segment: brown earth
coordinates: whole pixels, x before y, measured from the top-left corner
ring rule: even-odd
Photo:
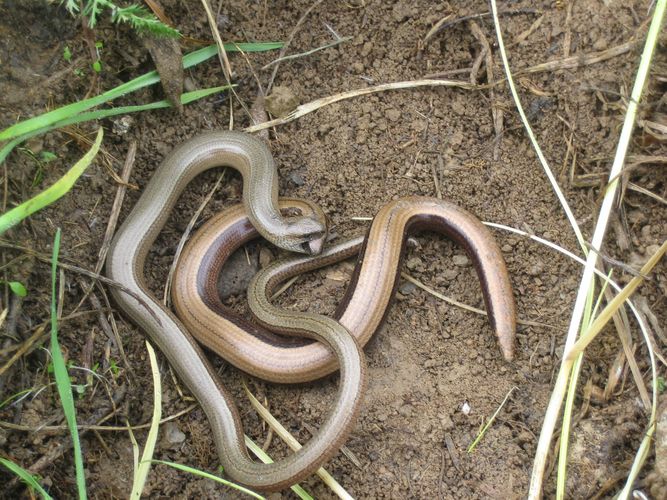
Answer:
[[[525,238],[494,230],[509,267],[520,317],[545,326],[519,326],[516,361],[504,363],[486,319],[447,304],[405,282],[384,326],[368,346],[369,384],[360,419],[347,444],[361,466],[340,453],[326,468],[357,498],[520,498],[526,495],[535,449],[581,273],[575,262]],[[337,236],[360,234],[368,224],[351,218],[372,215],[390,199],[410,194],[444,197],[487,220],[526,230],[577,252],[576,239],[526,137],[507,87],[498,84],[493,91],[425,88],[386,92],[343,101],[275,129],[270,143],[280,171],[282,195],[309,198],[323,207]],[[424,44],[426,32],[448,14],[454,19],[487,11],[486,3],[385,1],[325,2],[315,8],[296,35],[288,53],[300,53],[331,42],[330,28],[351,41],[280,65],[275,84],[289,88],[301,103],[368,85],[416,79],[436,72],[466,81],[485,40],[492,46],[494,80],[504,76],[492,23],[488,16],[450,24]],[[519,94],[539,141],[585,234],[590,235],[641,51],[641,43],[620,56],[566,70],[546,71],[518,77]],[[89,53],[79,24],[54,2],[0,0],[0,126],[84,98],[91,82]],[[647,416],[625,363],[621,382],[607,401],[600,397],[622,345],[611,327],[588,349],[582,372],[569,468],[568,497],[589,498],[608,482],[608,496],[619,489],[646,428]],[[502,28],[514,72],[551,60],[605,50],[644,36],[649,2],[568,1],[503,3]],[[88,384],[76,400],[79,423],[95,423],[112,410],[110,397],[119,400],[119,410],[105,425],[148,423],[152,410],[152,380],[142,332],[113,310],[104,309],[116,321],[128,363],[102,330],[96,312],[62,321],[59,336],[75,384]],[[57,226],[63,228],[62,258],[88,270],[94,267],[118,185],[99,159],[64,198],[10,232],[9,239],[48,256]],[[219,95],[186,106],[182,115],[168,109],[134,115],[125,132],[120,119],[104,120],[104,148],[112,168],[119,172],[131,141],[139,144],[132,180],[141,189],[128,191],[121,214],[122,222],[161,159],[176,145],[202,130],[229,127],[230,97]],[[28,432],[0,426],[0,454],[28,468],[69,438],[65,432],[35,429],[64,423],[44,349],[34,349],[0,377],[0,402],[26,388],[35,391],[17,403],[0,406],[0,420],[34,429]],[[59,131],[31,140],[5,162],[5,204],[10,208],[55,182],[86,148],[78,137]],[[30,290],[19,309],[5,286],[1,310],[12,307],[0,338],[0,367],[49,315],[49,267],[23,251],[4,248],[2,279],[23,281]],[[665,203],[628,188],[602,251],[612,258],[637,268],[667,236]],[[407,272],[440,292],[474,306],[482,305],[479,282],[459,247],[439,237],[423,233],[406,257]],[[233,2],[223,2],[218,19],[224,40],[286,40],[311,2]],[[128,433],[124,431],[87,433],[82,442],[90,497],[127,498],[131,484],[132,450]],[[319,425],[335,397],[336,379],[298,386],[278,386],[251,379],[248,384],[298,438],[308,440],[306,424]],[[198,406],[164,426],[155,457],[216,472],[218,462],[207,421]],[[102,22],[93,37],[103,42],[101,75],[91,91],[96,95],[153,68],[148,54],[133,32]],[[213,172],[196,179],[181,200],[150,256],[147,274],[152,288],[160,297],[180,234],[219,174]],[[342,295],[352,266],[348,262],[303,278],[279,300],[284,307],[330,313]],[[666,65],[663,39],[641,112],[630,155],[665,156],[665,141],[646,132],[646,122],[664,123]],[[159,465],[151,470],[145,492],[149,497],[235,497],[214,483]],[[253,71],[265,86],[272,70],[260,68],[277,56],[273,53],[230,55],[239,97],[250,105],[258,92]],[[263,444],[268,433],[243,395],[241,382],[249,377],[212,356],[226,385],[237,395],[247,434]],[[179,29],[193,39],[211,39],[201,3],[166,1],[162,4]],[[54,497],[75,496],[73,456],[69,450],[39,472]],[[666,172],[657,159],[633,169],[627,180],[664,198],[667,191]],[[665,264],[639,292],[663,326],[667,318]],[[162,358],[163,416],[174,415],[192,405]],[[213,59],[186,72],[188,83],[198,89],[222,84],[221,66]],[[240,199],[239,176],[231,175],[203,213],[203,219]],[[88,278],[67,270],[62,315],[67,317],[81,300]],[[632,320],[637,362],[648,388],[651,382],[647,350]],[[499,417],[472,453],[466,451],[481,427],[515,387]],[[163,98],[156,85],[114,103],[134,104]],[[317,478],[303,484],[317,499],[333,496]],[[659,473],[636,485],[659,499]],[[1,495],[14,498],[19,490],[0,469]],[[249,118],[233,99],[235,128],[249,125]],[[497,138],[491,109],[503,112],[503,133]],[[615,266],[614,277],[623,284],[633,277],[627,268]],[[34,160],[43,151],[55,152],[57,159],[47,163]],[[286,448],[274,438],[269,451],[278,457]],[[97,125],[86,123],[77,131],[90,138]],[[71,64],[61,58],[65,45],[74,53]],[[243,295],[228,299],[246,312]],[[487,71],[482,64],[476,82],[487,83]],[[554,493],[552,475],[544,487],[547,497]],[[97,379],[77,367],[96,367]],[[85,301],[79,311],[97,309]],[[574,178],[568,173],[575,153]],[[652,457],[642,478],[654,468]]]

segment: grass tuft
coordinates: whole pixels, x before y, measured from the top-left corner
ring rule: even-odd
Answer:
[[[541,495],[547,459],[553,435],[560,413],[563,401],[569,384],[576,384],[577,379],[569,379],[574,360],[569,356],[583,325],[582,320],[588,299],[589,290],[593,285],[593,277],[598,261],[598,254],[592,250],[588,255],[573,308],[570,323],[565,341],[565,352],[547,408],[535,455],[529,490],[529,499],[538,499]],[[667,4],[667,0],[657,0],[631,94],[621,130],[616,151],[609,175],[609,182],[602,201],[591,241],[591,248],[602,248],[610,216],[616,202],[616,195],[619,185],[619,175],[624,165],[633,130],[637,112],[649,71],[654,50],[657,44]],[[646,344],[651,361],[653,385],[655,388],[656,368],[652,345],[648,340]],[[647,436],[651,436],[656,409],[657,397],[654,389],[651,419]],[[639,456],[644,455],[644,441],[637,455],[639,463],[643,463]],[[629,488],[627,482],[620,498],[627,498]],[[633,470],[637,470],[637,460],[633,466]],[[596,319],[591,327],[595,325]]]
[[[561,412],[563,401],[568,391],[575,391],[585,344],[579,343],[579,350],[573,351],[578,334],[593,336],[583,331],[602,324],[604,311],[599,318],[592,320],[592,292],[594,285],[594,276],[597,272],[598,254],[594,251],[588,251],[577,223],[549,168],[522,109],[513,81],[503,44],[497,9],[496,0],[490,0],[500,53],[506,72],[508,83],[520,115],[535,150],[570,222],[584,253],[587,257],[580,284],[573,308],[569,327],[565,340],[565,351],[548,405],[535,454],[528,498],[537,499],[541,497],[545,470],[554,430]],[[611,212],[615,203],[619,175],[625,161],[637,111],[664,16],[666,0],[658,0],[653,15],[621,131],[614,160],[610,169],[609,180],[599,212],[590,247],[601,248]],[[627,499],[631,483],[644,460],[652,432],[655,415],[656,393],[654,388],[654,394],[649,428],[638,452],[626,485],[620,496]],[[656,369],[654,353],[643,324],[627,294],[621,298],[614,299],[617,308],[625,301],[637,317],[641,331],[645,338],[651,364],[655,388]],[[557,498],[562,498],[564,494],[566,463],[560,462],[557,483]],[[568,431],[564,426],[569,424],[572,407],[566,403],[562,438],[567,439]],[[561,443],[561,450],[566,455],[567,443]]]
[[[30,133],[43,129],[63,120],[70,119],[78,114],[127,94],[154,84],[161,80],[157,71],[152,71],[118,86],[97,96],[73,103],[32,118],[27,119],[0,131],[0,141],[11,140]],[[273,50],[282,47],[282,42],[263,42],[261,43],[233,43],[225,44],[225,50],[229,52],[255,52]],[[209,59],[217,54],[217,48],[215,44],[186,54],[182,60],[183,68],[187,69]]]
[[[122,114],[129,114],[142,111],[172,107],[172,104],[166,100],[163,100],[141,105],[131,105],[92,111],[77,114],[57,122],[50,126],[39,129],[14,139],[0,149],[0,163],[2,163],[15,147],[22,142],[32,137],[66,126],[94,120],[102,119]],[[181,103],[184,105],[213,94],[230,88],[226,86],[213,87],[185,93],[181,95]]]
[[[118,7],[112,8],[112,21],[116,23],[126,23],[131,24],[132,28],[140,32],[148,32],[156,36],[177,38],[181,36],[179,31],[167,25],[158,19],[150,12],[146,9],[137,5],[132,5],[124,8]]]
[[[139,461],[139,447],[131,428],[128,424],[128,430],[133,447],[134,465],[134,473],[132,489],[130,496],[130,500],[138,500],[141,496],[151,465],[155,463],[162,464],[218,482],[258,499],[263,500],[262,496],[246,488],[204,471],[185,465],[159,460],[154,460],[153,456],[158,435],[161,416],[161,378],[155,352],[150,343],[146,340],[146,346],[148,351],[153,381],[153,412],[150,427],[142,455]]]
[[[86,0],[81,8],[81,3],[76,0],[66,0],[65,8],[75,17],[80,14],[88,17],[88,25],[91,29],[96,26],[101,16],[105,11],[110,13],[112,22],[117,23],[127,23],[131,25],[134,30],[141,32],[149,32],[157,36],[174,37],[179,37],[182,35],[177,30],[163,23],[144,7],[134,4],[124,7],[120,7],[110,0]]]

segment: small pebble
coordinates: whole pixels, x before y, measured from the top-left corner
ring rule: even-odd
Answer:
[[[427,435],[431,431],[433,426],[431,422],[429,421],[420,421],[418,425],[420,434],[423,436]]]
[[[388,120],[392,122],[396,122],[400,119],[401,115],[400,111],[399,111],[395,109],[390,109],[385,112],[385,115]]]
[[[629,222],[632,224],[638,224],[642,223],[646,221],[646,215],[640,210],[633,210],[629,212],[627,217]]]
[[[189,76],[184,79],[183,83],[183,87],[185,91],[190,92],[196,90],[196,86],[193,80]]]
[[[162,428],[162,438],[161,442],[163,446],[167,448],[171,448],[175,447],[185,441],[186,437],[175,422],[167,422]]]
[[[128,133],[131,129],[134,123],[134,118],[128,115],[124,115],[119,118],[112,121],[112,132],[117,135],[124,135]]]
[[[438,416],[439,418],[442,429],[446,431],[450,430],[454,428],[454,424],[449,414],[443,413]]]
[[[423,264],[422,260],[418,257],[411,257],[406,263],[406,267],[410,270],[414,270],[421,271],[423,270]]]
[[[455,269],[448,269],[443,272],[443,277],[449,281],[455,280],[454,279],[458,276],[459,272]]]
[[[458,254],[460,255],[454,255],[452,259],[453,262],[456,266],[461,267],[465,267],[469,265],[470,261],[466,255],[462,255]]]
[[[409,236],[406,241],[406,244],[408,248],[420,248],[421,246],[419,242],[415,237],[411,236]]]
[[[413,283],[408,281],[404,281],[399,287],[399,290],[401,294],[405,295],[409,295],[410,294],[416,289],[416,285]]]
[[[538,276],[544,273],[544,264],[542,261],[538,261],[533,264],[528,268],[527,273],[530,276]]]
[[[303,177],[300,173],[296,172],[293,172],[289,174],[290,181],[291,180],[295,185],[300,186],[302,186],[305,182],[304,178]]]
[[[36,155],[40,153],[43,150],[44,146],[44,140],[41,138],[32,138],[26,142],[27,149],[31,151],[32,153]]]
[[[440,366],[442,363],[440,360],[436,359],[429,359],[424,362],[424,368],[428,369]]]
[[[409,404],[404,404],[398,409],[398,413],[402,416],[408,418],[406,417],[411,417],[413,413],[413,406]]]
[[[278,117],[282,117],[286,116],[294,110],[299,104],[299,100],[291,89],[285,86],[276,86],[270,95],[265,98],[266,109],[273,115]]]
[[[520,445],[534,441],[534,436],[529,432],[527,430],[523,430],[517,435],[516,439],[517,441]]]

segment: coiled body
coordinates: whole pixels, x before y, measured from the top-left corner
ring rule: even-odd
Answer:
[[[115,236],[108,255],[106,266],[107,275],[133,292],[137,299],[113,287],[112,295],[119,306],[157,345],[181,379],[197,399],[207,415],[225,472],[237,482],[261,490],[275,490],[287,487],[309,475],[336,452],[351,430],[358,410],[363,383],[365,362],[356,341],[343,330],[320,329],[312,334],[313,338],[326,343],[340,361],[341,369],[338,398],[334,409],[320,428],[320,432],[299,451],[272,464],[260,464],[251,460],[246,451],[239,415],[232,398],[219,381],[213,369],[196,342],[181,323],[170,311],[166,310],[147,288],[144,277],[144,265],[147,254],[182,191],[197,174],[215,166],[230,166],[241,172],[244,186],[243,201],[249,217],[268,238],[284,248],[315,254],[320,250],[326,227],[322,220],[306,216],[283,218],[277,204],[277,174],[269,151],[261,141],[245,134],[234,132],[215,132],[201,134],[175,149],[157,170],[136,205]]]
[[[431,198],[408,197],[386,204],[374,218],[366,239],[359,237],[326,249],[318,256],[289,258],[261,271],[248,290],[248,302],[262,324],[283,331],[285,322],[296,329],[299,320],[283,316],[277,317],[275,308],[269,307],[266,298],[277,284],[291,276],[347,258],[361,252],[350,284],[334,316],[363,346],[382,323],[399,280],[401,263],[408,235],[423,230],[435,231],[449,237],[462,246],[473,262],[480,280],[487,310],[505,359],[512,360],[514,348],[516,316],[511,284],[501,252],[487,228],[474,216],[452,203]],[[275,382],[290,383],[310,381],[331,373],[337,369],[337,361],[325,345],[309,341],[283,337],[241,318],[222,304],[217,293],[217,278],[224,263],[235,250],[257,235],[245,214],[241,205],[226,210],[203,225],[184,248],[172,288],[173,303],[178,315],[200,342],[241,369],[258,377]],[[283,207],[291,206],[305,212],[313,209],[299,200],[280,200]]]

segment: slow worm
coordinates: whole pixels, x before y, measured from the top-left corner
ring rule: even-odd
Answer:
[[[336,452],[351,430],[358,411],[363,386],[365,365],[363,354],[354,338],[344,328],[312,323],[314,331],[308,334],[329,346],[342,365],[337,400],[334,407],[316,435],[299,451],[271,464],[256,463],[247,455],[240,418],[232,397],[220,383],[214,370],[196,342],[174,315],[162,306],[146,286],[144,268],[146,256],[157,235],[161,230],[179,195],[196,175],[214,166],[229,166],[238,170],[243,176],[243,200],[249,217],[268,239],[287,249],[311,254],[320,252],[325,236],[326,226],[317,212],[290,217],[282,216],[277,203],[277,174],[269,150],[259,139],[237,132],[210,132],[199,135],[176,148],[155,172],[136,205],[115,236],[108,254],[106,268],[108,276],[133,292],[140,300],[114,288],[110,290],[121,310],[143,329],[164,354],[181,379],[198,400],[207,416],[225,473],[239,483],[261,490],[278,490],[290,486],[312,473]]]
[[[360,345],[364,346],[382,323],[398,283],[407,236],[421,230],[432,230],[447,236],[462,246],[473,263],[480,279],[486,307],[505,359],[512,360],[514,351],[516,315],[512,289],[502,254],[489,230],[473,215],[452,203],[431,198],[408,197],[386,204],[374,218],[366,238],[355,238],[325,250],[317,256],[292,258],[275,263],[255,277],[248,291],[249,306],[265,326],[276,326],[275,308],[270,308],[266,298],[275,286],[291,276],[347,258],[361,252],[351,281],[334,317],[357,338]],[[311,341],[283,337],[245,320],[223,305],[217,293],[217,278],[224,263],[236,249],[257,236],[242,207],[238,205],[222,212],[202,226],[184,248],[172,287],[172,298],[177,314],[195,337],[203,344],[244,371],[263,379],[284,383],[306,382],[327,375],[337,369],[337,361],[326,346]],[[281,199],[281,203],[307,212],[308,206],[299,201]]]

